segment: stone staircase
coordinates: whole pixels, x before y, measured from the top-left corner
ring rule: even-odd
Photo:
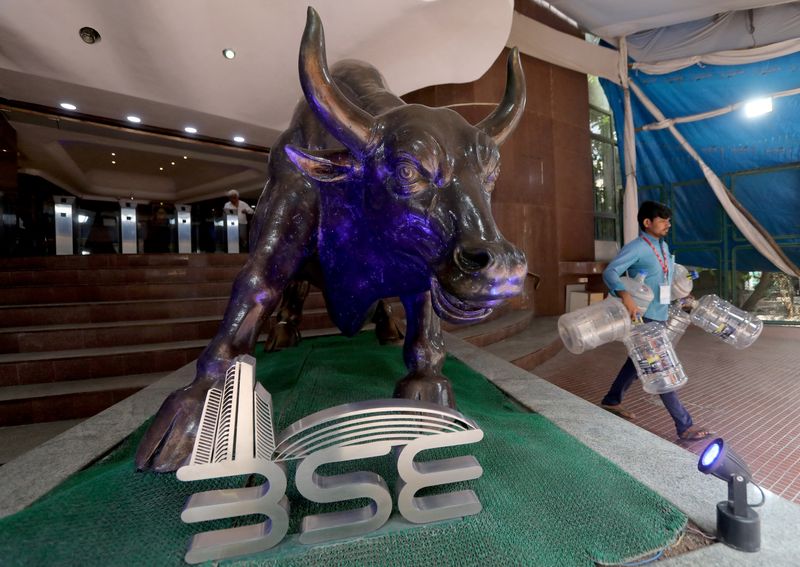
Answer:
[[[172,255],[98,256],[1,259],[0,264],[0,448],[0,465],[27,448],[25,438],[36,444],[48,430],[57,435],[65,425],[95,414],[194,360],[217,331],[234,278],[247,256],[222,254]],[[496,312],[490,320],[468,327],[443,326],[449,332],[529,370],[559,351],[560,346],[553,318],[534,318],[530,311],[514,311],[507,307]],[[301,329],[305,337],[336,332],[327,314],[321,292],[313,290],[306,299]],[[396,301],[392,303],[394,314],[402,319],[402,306]]]

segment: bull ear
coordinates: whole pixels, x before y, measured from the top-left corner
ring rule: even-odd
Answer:
[[[328,183],[341,181],[352,178],[360,172],[360,162],[349,151],[340,149],[330,150],[316,150],[300,149],[291,145],[286,145],[285,150],[292,163],[305,175],[317,181]]]

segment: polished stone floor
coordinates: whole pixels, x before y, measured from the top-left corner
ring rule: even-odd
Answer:
[[[692,415],[695,423],[714,431],[716,437],[722,437],[748,464],[755,479],[760,485],[793,502],[800,503],[800,328],[767,326],[756,343],[747,349],[737,350],[692,326],[676,348],[689,379],[678,395]],[[534,374],[592,403],[599,403],[625,359],[625,349],[621,343],[613,343],[579,355],[574,355],[565,350],[533,370]],[[698,454],[706,447],[708,440],[689,442],[678,440],[673,423],[658,397],[646,394],[636,381],[624,400],[625,407],[636,414],[635,424]]]

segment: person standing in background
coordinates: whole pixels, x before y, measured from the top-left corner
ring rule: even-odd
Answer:
[[[239,246],[240,252],[248,252],[249,230],[248,216],[254,215],[254,210],[247,204],[239,199],[239,193],[235,190],[230,190],[227,194],[229,201],[224,205],[223,210],[226,211],[236,212],[238,217],[239,231]]]

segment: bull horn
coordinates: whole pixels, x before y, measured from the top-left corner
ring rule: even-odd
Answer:
[[[372,116],[349,101],[331,78],[327,64],[323,27],[318,14],[312,7],[308,7],[306,24],[299,51],[299,73],[301,85],[306,99],[315,114],[337,140],[357,155],[361,156],[369,140],[374,120]]]
[[[476,126],[490,136],[498,145],[502,144],[513,131],[522,116],[526,101],[526,92],[525,79],[521,64],[518,48],[514,47],[509,54],[507,62],[507,76],[506,87],[503,99],[492,113]]]

